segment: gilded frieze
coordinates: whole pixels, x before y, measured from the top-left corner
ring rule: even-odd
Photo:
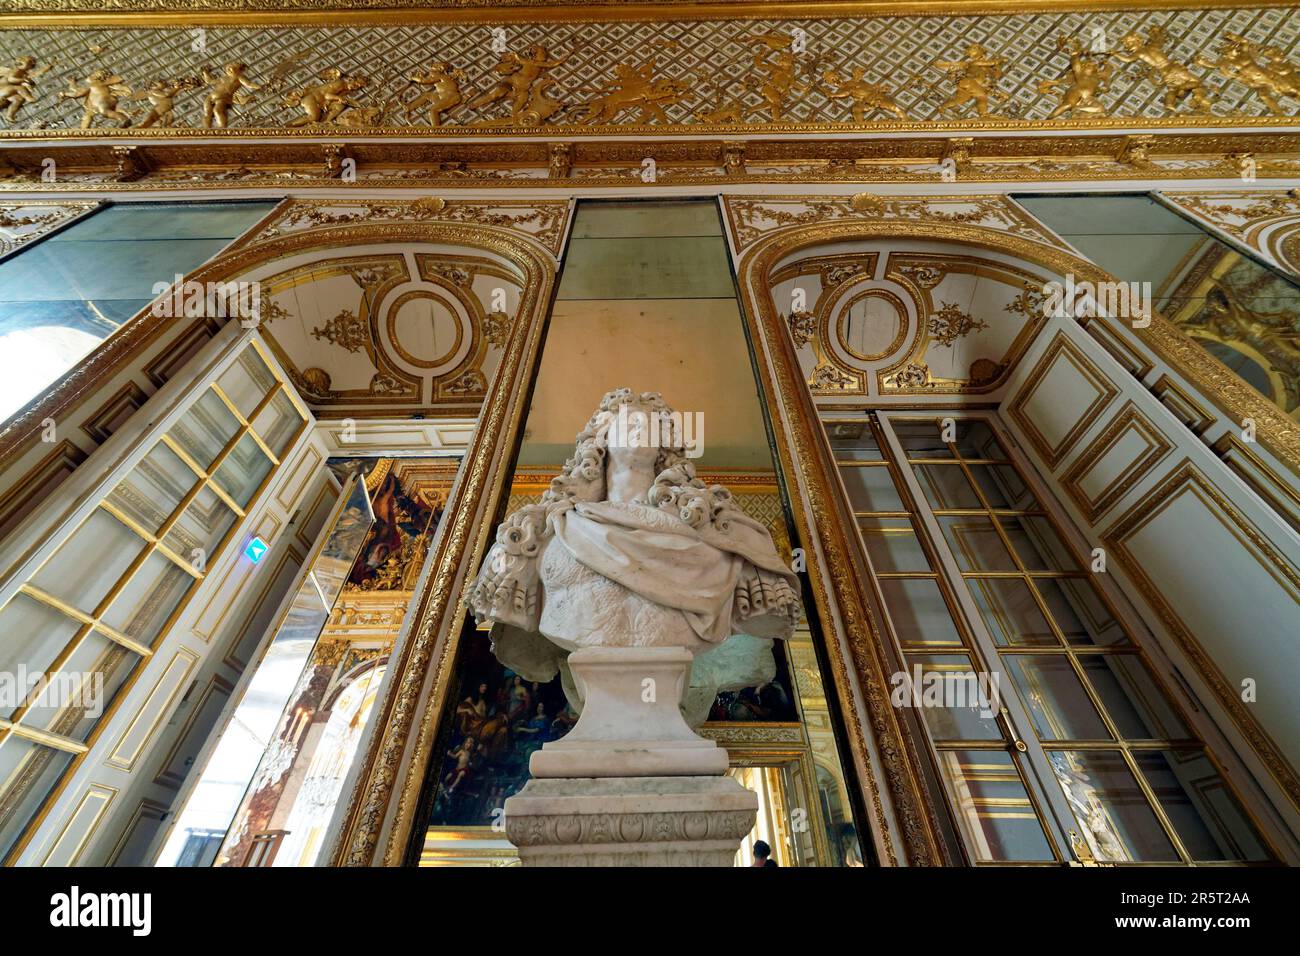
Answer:
[[[1237,8],[1221,10],[841,18],[531,22],[500,27],[480,23],[182,27],[8,31],[0,39],[0,110],[10,135],[42,138],[93,129],[112,135],[194,135],[207,131],[315,134],[330,131],[410,134],[630,130],[642,131],[964,127],[1004,129],[1046,123],[1080,127],[1133,127],[1283,123],[1300,111],[1300,29],[1284,9]]]

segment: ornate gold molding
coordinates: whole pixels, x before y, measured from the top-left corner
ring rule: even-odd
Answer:
[[[339,144],[302,141],[160,141],[131,147],[137,171],[123,180],[116,146],[64,140],[17,144],[0,148],[0,191],[62,193],[243,189],[419,189],[570,190],[597,187],[656,189],[705,184],[723,192],[745,184],[879,183],[944,184],[941,157],[950,141],[940,137],[832,139],[755,139],[746,141],[746,165],[728,172],[725,151],[714,138],[656,141],[617,139],[560,143],[539,138],[519,138],[504,142],[414,141],[404,138],[347,145],[347,158],[354,163],[355,180],[326,170],[325,159]],[[1144,163],[1136,166],[1120,157],[1131,137],[1112,135],[992,135],[973,137],[957,182],[992,183],[1236,179],[1235,155],[1251,153],[1260,181],[1300,179],[1300,136],[1286,132],[1153,134],[1146,138]],[[897,197],[874,197],[853,214],[871,215],[872,205],[896,201]],[[643,164],[647,157],[655,161],[657,173],[652,183],[642,181]],[[562,150],[567,162],[558,176],[550,165],[556,148]],[[52,159],[55,176],[46,175]]]

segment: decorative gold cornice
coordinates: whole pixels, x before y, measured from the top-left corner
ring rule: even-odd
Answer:
[[[407,137],[348,145],[349,158],[355,162],[355,182],[324,173],[324,152],[336,144],[300,141],[255,142],[248,138],[207,142],[174,140],[144,143],[132,148],[140,171],[123,181],[114,145],[61,139],[38,144],[24,142],[0,147],[0,191],[41,192],[137,192],[164,189],[207,190],[238,188],[364,190],[378,188],[572,189],[590,187],[650,188],[708,184],[723,192],[746,183],[943,183],[939,161],[950,140],[939,136],[842,139],[757,138],[746,141],[745,167],[724,175],[726,152],[715,138],[578,140],[565,143],[541,139],[495,142],[415,141]],[[1258,181],[1300,179],[1300,133],[1280,132],[1177,132],[1144,136],[1144,161],[1138,166],[1121,158],[1133,137],[1112,134],[986,135],[973,137],[958,182],[1117,181],[1236,179],[1238,174],[1232,157],[1245,153],[1254,156]],[[562,177],[546,174],[556,146],[565,148],[569,164]],[[659,175],[654,183],[645,184],[640,175],[646,157],[655,159]],[[52,159],[58,174],[52,183],[41,175]]]

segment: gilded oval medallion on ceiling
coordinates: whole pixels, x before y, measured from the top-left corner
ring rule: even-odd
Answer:
[[[397,296],[386,311],[385,322],[387,334],[396,355],[418,369],[436,370],[448,365],[456,359],[467,339],[472,338],[472,327],[467,336],[467,326],[472,324],[466,312],[437,291],[422,288],[403,292]]]
[[[880,288],[867,288],[855,292],[839,310],[833,326],[837,344],[849,355],[861,362],[873,362],[889,357],[903,345],[908,329],[907,308],[899,297],[888,290]]]

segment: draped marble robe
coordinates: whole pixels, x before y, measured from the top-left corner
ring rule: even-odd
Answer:
[[[466,601],[477,620],[492,620],[493,653],[502,664],[529,680],[546,681],[562,672],[566,692],[576,709],[581,706],[564,660],[570,651],[593,646],[676,646],[696,655],[684,707],[689,723],[701,724],[718,692],[759,685],[775,677],[772,640],[789,638],[802,613],[795,575],[784,565],[766,528],[728,504],[709,520],[690,525],[676,508],[658,508],[646,503],[564,500],[523,507],[504,522]]]

